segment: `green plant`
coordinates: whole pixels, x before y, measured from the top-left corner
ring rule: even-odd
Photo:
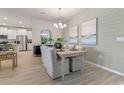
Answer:
[[[8,45],[8,49],[14,49],[13,45],[10,43]]]
[[[57,38],[56,42],[58,42],[62,44],[63,44],[64,40],[64,38],[60,37],[58,38]]]
[[[47,44],[45,45],[50,44],[54,41],[54,39],[47,37],[41,37],[42,44]]]

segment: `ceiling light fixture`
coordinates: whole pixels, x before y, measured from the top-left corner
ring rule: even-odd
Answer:
[[[23,24],[21,27],[25,27]]]
[[[22,21],[18,21],[19,24],[22,24]]]
[[[4,16],[4,20],[7,20],[9,18],[5,17]]]
[[[63,8],[59,8],[59,17],[56,24],[55,22],[54,24],[52,25],[58,29],[62,29],[68,26],[66,25],[68,24],[63,23],[61,17],[62,19],[61,13],[61,9]]]
[[[8,24],[4,23],[2,24],[5,26]]]

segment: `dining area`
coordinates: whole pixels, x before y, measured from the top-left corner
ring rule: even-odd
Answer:
[[[63,47],[59,48],[58,48],[55,46],[42,45],[41,47],[41,51],[42,55],[41,58],[41,62],[42,62],[45,69],[45,70],[50,77],[55,80],[55,79],[60,78],[63,80],[65,79],[63,78],[67,75],[69,75],[74,72],[79,72],[80,70],[81,74],[83,74],[85,59],[85,55],[87,52],[85,48],[83,46],[79,45],[63,45]]]

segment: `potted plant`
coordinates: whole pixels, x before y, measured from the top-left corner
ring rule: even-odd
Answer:
[[[57,49],[62,49],[62,47],[64,39],[61,37],[60,37],[56,39],[55,44],[54,44]]]
[[[8,47],[9,51],[13,51],[14,49],[13,45],[10,43],[9,42]]]
[[[64,40],[64,38],[60,37],[58,39],[57,37],[56,44],[57,42],[63,44]]]

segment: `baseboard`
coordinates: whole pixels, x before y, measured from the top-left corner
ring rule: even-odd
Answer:
[[[115,70],[108,68],[104,66],[102,66],[98,64],[88,61],[85,62],[96,66],[103,69],[108,71],[119,75],[124,77],[124,73],[119,72]]]

